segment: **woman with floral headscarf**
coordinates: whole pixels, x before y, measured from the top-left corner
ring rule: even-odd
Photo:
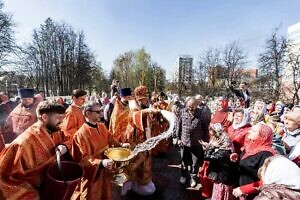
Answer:
[[[279,101],[277,101],[275,105],[275,112],[278,113],[279,113],[281,122],[285,121],[284,120],[284,116],[285,104],[283,102]]]
[[[251,124],[254,125],[260,122],[264,122],[265,120],[265,115],[267,111],[265,102],[262,100],[257,100],[254,105],[254,107],[250,112],[250,114]]]
[[[211,199],[216,200],[230,200],[234,199],[232,192],[234,187],[237,183],[238,177],[237,175],[238,165],[230,160],[230,156],[233,151],[233,146],[229,138],[224,131],[223,126],[219,123],[211,124],[209,129],[210,137],[210,142],[209,142],[205,152],[205,160],[209,161],[209,164],[207,172],[208,177],[213,181],[213,190]]]
[[[259,123],[252,127],[249,133],[245,139],[244,150],[241,154],[239,164],[240,168],[239,172],[240,174],[239,183],[240,187],[238,187],[233,190],[233,194],[237,197],[245,196],[245,200],[252,200],[258,193],[257,189],[261,183],[257,174],[259,169],[263,164],[266,158],[273,156],[275,154],[275,150],[272,147],[273,132],[271,128],[266,125],[262,123]],[[230,157],[233,158],[233,156]]]
[[[233,144],[234,148],[234,151],[239,154],[241,151],[243,147],[244,143],[244,139],[251,127],[249,114],[248,110],[244,109],[237,109],[234,114],[233,121],[232,125],[229,127],[228,131],[228,135]]]

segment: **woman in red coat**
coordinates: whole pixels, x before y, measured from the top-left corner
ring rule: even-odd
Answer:
[[[245,136],[246,136],[251,127],[249,114],[248,110],[244,109],[236,109],[234,115],[233,120],[233,124],[229,127],[228,131],[228,135],[234,146],[234,151],[239,154],[242,150],[243,149]]]
[[[228,129],[231,124],[231,122],[229,119],[230,117],[228,116],[230,112],[229,113],[228,105],[228,101],[227,99],[223,99],[218,102],[218,109],[213,116],[210,123],[210,126],[218,123],[222,125],[224,131],[227,132]],[[213,181],[207,176],[207,172],[209,165],[209,161],[205,160],[199,172],[199,176],[202,183],[202,195],[204,198],[208,198],[211,197],[213,188]]]
[[[261,185],[261,182],[258,176],[258,170],[263,164],[266,158],[270,157],[275,155],[275,151],[272,147],[273,132],[271,128],[266,125],[262,123],[258,123],[252,127],[249,133],[245,139],[244,149],[240,156],[239,167],[240,165],[239,176],[240,174],[239,183],[240,186],[233,190],[233,194],[237,197],[245,196],[241,199],[249,200],[253,200],[258,193],[258,189]]]
[[[213,116],[211,120],[210,124],[214,124],[219,123],[221,124],[225,132],[227,132],[228,129],[231,124],[231,122],[232,121],[228,120],[229,107],[228,109],[228,101],[227,99],[223,99],[219,101],[219,104],[218,109]]]

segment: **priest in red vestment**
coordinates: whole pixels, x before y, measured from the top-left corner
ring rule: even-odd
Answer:
[[[109,159],[104,155],[104,151],[109,148],[109,146],[115,145],[119,146],[120,144],[114,141],[108,131],[106,127],[103,123],[98,122],[100,118],[101,108],[98,102],[92,102],[84,106],[84,113],[86,121],[82,126],[75,134],[73,138],[72,149],[72,153],[74,160],[78,162],[84,168],[85,172],[84,176],[81,181],[74,193],[71,199],[104,200],[108,200],[112,199],[112,192],[111,175],[110,171],[112,170],[113,161]]]
[[[4,126],[3,134],[5,141],[5,143],[9,143],[13,141],[16,137],[22,133],[29,127],[37,121],[36,110],[37,106],[42,100],[36,97],[34,97],[34,91],[35,90],[26,88],[24,89],[19,89],[18,92],[21,99],[21,103],[12,110],[9,115]]]
[[[63,106],[43,101],[37,106],[37,113],[38,121],[31,126],[14,140],[11,144],[2,151],[0,157],[0,192],[4,199],[13,200],[31,200],[40,199],[39,192],[40,186],[44,178],[47,167],[55,162],[55,152],[57,148],[62,149],[67,149],[62,144],[64,141],[64,135],[59,130],[59,126],[63,119],[65,110]]]
[[[152,137],[156,136],[164,132],[169,129],[169,124],[167,120],[160,114],[162,113],[157,113],[150,115],[151,119],[151,133]],[[161,141],[160,142],[151,152],[153,156],[157,155],[159,153],[166,153],[170,150],[171,144],[171,143],[170,139],[166,139]],[[163,92],[161,92],[158,97],[158,102],[154,103],[153,106],[155,109],[162,110],[167,110],[168,106],[168,104],[165,100],[166,96]]]
[[[156,110],[149,109],[149,95],[148,90],[146,86],[138,86],[134,91],[136,101],[132,100],[129,104],[131,106],[133,102],[138,104],[130,108],[129,121],[125,135],[125,141],[129,143],[131,149],[134,149],[136,145],[145,141],[149,138],[151,138],[151,121],[148,115]],[[129,180],[123,184],[122,190],[121,194],[124,196],[130,189],[139,194],[147,196],[153,194],[156,190],[154,183],[152,181],[152,166],[151,151],[143,151],[145,152],[138,153],[136,157],[132,160],[130,164],[127,168],[127,172],[129,177]]]
[[[128,102],[131,98],[131,89],[129,88],[122,88],[120,91],[120,101],[118,98],[116,101],[113,111],[111,115],[109,130],[110,133],[114,139],[115,140],[121,142],[126,129],[128,123],[129,109]]]
[[[72,98],[73,102],[68,108],[66,111],[66,114],[62,124],[62,129],[69,142],[72,143],[72,140],[73,136],[78,129],[82,126],[85,121],[85,119],[82,112],[82,107],[85,102],[86,96],[87,93],[83,90],[82,90],[77,89],[73,91]]]

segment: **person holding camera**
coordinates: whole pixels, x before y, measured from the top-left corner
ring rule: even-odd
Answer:
[[[119,80],[114,80],[112,81],[111,90],[111,98],[117,94],[119,94],[120,86]]]
[[[245,82],[240,83],[239,88],[240,89],[236,89],[233,87],[237,84],[236,83],[234,80],[231,84],[230,89],[234,94],[237,98],[242,98],[244,100],[245,104],[245,108],[249,108],[250,104],[250,94],[247,88],[247,83]]]

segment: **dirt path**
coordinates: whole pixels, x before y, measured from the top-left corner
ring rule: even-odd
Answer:
[[[162,155],[153,157],[153,181],[156,186],[157,191],[152,195],[148,197],[140,196],[133,192],[129,192],[125,197],[121,197],[120,192],[121,188],[114,184],[113,193],[113,200],[121,200],[119,199],[127,200],[195,200],[193,199],[201,200],[201,191],[200,193],[201,186],[199,183],[195,189],[187,188],[179,183],[180,175],[180,156],[179,149],[172,147],[170,151],[167,155]]]

